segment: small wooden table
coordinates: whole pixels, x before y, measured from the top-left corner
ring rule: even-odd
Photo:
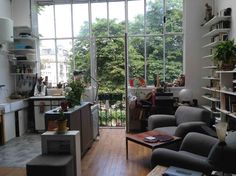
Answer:
[[[156,143],[145,142],[144,139],[145,137],[157,135],[162,134],[167,134],[159,131],[153,130],[152,131],[142,132],[144,133],[130,134],[126,134],[126,159],[128,159],[128,141],[132,141],[133,142],[149,148],[153,150],[156,148],[165,146],[178,141],[182,139],[180,137],[172,136],[173,138],[173,140],[162,142],[154,142]]]
[[[151,172],[149,172],[147,176],[162,176],[162,174],[166,171],[167,167],[158,165],[154,168],[153,169]]]

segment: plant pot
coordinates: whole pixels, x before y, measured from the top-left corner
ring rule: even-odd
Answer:
[[[64,133],[68,130],[67,123],[67,119],[65,120],[58,120],[57,123],[58,127],[57,128],[57,132],[60,133]]]

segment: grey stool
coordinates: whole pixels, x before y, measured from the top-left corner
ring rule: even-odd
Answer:
[[[70,155],[40,155],[34,158],[26,164],[26,168],[27,176],[50,176],[54,175],[59,176],[72,176],[74,175],[73,164],[73,157]]]

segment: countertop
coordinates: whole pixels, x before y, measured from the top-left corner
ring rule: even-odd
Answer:
[[[65,99],[65,96],[52,96],[48,95],[50,96],[33,96],[28,99],[32,100],[56,100]]]

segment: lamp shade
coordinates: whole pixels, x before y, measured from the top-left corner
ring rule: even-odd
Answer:
[[[215,125],[215,126],[218,139],[222,142],[223,141],[225,141],[225,138],[228,125],[227,122],[220,122]]]
[[[179,93],[179,98],[180,102],[191,102],[193,98],[193,94],[191,90],[189,89],[182,89]]]
[[[13,42],[13,21],[11,19],[5,18],[0,18],[0,44],[2,43],[9,42]]]

